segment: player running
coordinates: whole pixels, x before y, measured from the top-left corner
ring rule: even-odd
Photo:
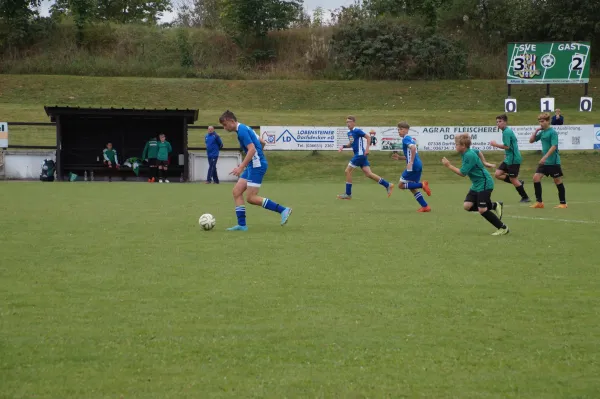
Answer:
[[[491,195],[494,187],[494,183],[491,176],[484,166],[476,152],[470,149],[471,143],[471,139],[468,134],[460,134],[455,136],[456,150],[461,154],[462,162],[462,167],[459,169],[451,164],[444,156],[442,163],[448,168],[461,177],[469,176],[472,185],[464,201],[463,207],[466,211],[473,212],[479,212],[486,220],[497,228],[496,232],[491,234],[495,236],[505,235],[509,233],[509,229],[501,220],[503,207],[501,202],[491,203]]]
[[[355,127],[357,121],[353,115],[346,118],[346,124],[349,130],[348,135],[350,139],[350,143],[342,146],[339,149],[340,153],[344,148],[352,148],[354,155],[345,170],[346,180],[346,192],[337,196],[338,199],[350,200],[352,197],[352,172],[359,166],[364,171],[365,176],[377,182],[386,188],[387,193],[390,198],[394,186],[379,176],[373,173],[370,168],[370,164],[367,158],[369,151],[369,136],[363,131]]]
[[[542,190],[541,179],[545,176],[552,176],[557,188],[560,204],[554,208],[562,209],[567,208],[565,189],[562,179],[563,175],[559,153],[558,144],[559,144],[557,132],[550,126],[550,115],[547,113],[541,113],[538,118],[540,126],[531,136],[529,140],[530,144],[541,140],[543,156],[540,161],[536,171],[533,177],[536,203],[530,206],[532,208],[544,208],[544,204],[542,198]]]
[[[500,180],[513,185],[521,197],[520,203],[528,203],[530,200],[524,189],[524,182],[518,179],[519,172],[522,159],[518,146],[517,138],[512,129],[507,126],[507,115],[503,114],[496,117],[496,125],[502,132],[502,144],[498,144],[495,140],[490,142],[491,146],[505,150],[505,158],[498,168],[495,172],[495,177]]]
[[[430,206],[428,205],[419,189],[423,189],[429,197],[432,194],[427,181],[420,182],[423,165],[420,159],[416,145],[416,141],[408,134],[410,127],[407,122],[401,122],[397,124],[399,134],[402,139],[404,157],[394,153],[391,157],[397,160],[406,160],[406,168],[402,173],[398,187],[401,189],[406,189],[410,190],[421,207],[417,212],[431,212]]]
[[[265,143],[252,129],[245,125],[238,122],[236,117],[233,112],[228,110],[222,114],[219,120],[221,124],[227,131],[231,132],[235,131],[242,150],[246,154],[244,159],[241,164],[230,173],[240,177],[233,190],[233,196],[236,207],[237,225],[227,229],[230,231],[247,231],[244,192],[246,192],[246,201],[251,204],[256,205],[281,214],[281,225],[286,224],[293,210],[273,202],[269,199],[258,196],[258,192],[265,174],[268,168],[268,164],[263,151]]]

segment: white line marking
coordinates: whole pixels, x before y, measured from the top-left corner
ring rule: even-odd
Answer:
[[[506,215],[503,217],[508,218],[520,219],[535,220],[551,221],[558,222],[574,223],[591,224],[600,224],[600,221],[579,220],[567,219],[541,218],[543,217],[534,217],[518,216]]]
[[[600,203],[600,201],[596,201],[598,200],[594,201],[568,201],[568,204],[593,204]],[[528,207],[532,204],[529,203],[525,203],[520,205],[514,204],[503,205],[505,206],[503,207],[511,207],[509,208],[516,207],[522,207],[520,208]]]
[[[543,72],[542,82],[545,78],[546,73],[548,69],[549,68],[544,68],[544,74]],[[548,53],[549,54],[553,55],[552,52],[554,43],[552,43],[550,49]],[[569,75],[569,80],[570,78],[570,73]],[[541,60],[540,61],[541,63]]]

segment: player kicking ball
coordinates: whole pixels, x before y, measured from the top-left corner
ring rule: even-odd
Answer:
[[[352,174],[355,168],[361,168],[366,177],[376,181],[386,189],[389,198],[391,196],[394,185],[385,180],[371,171],[368,159],[370,138],[365,132],[355,127],[356,121],[355,116],[348,116],[346,120],[346,124],[349,130],[348,135],[351,140],[349,144],[341,146],[339,149],[340,153],[345,148],[352,148],[354,155],[345,170],[346,180],[346,189],[345,193],[337,196],[338,199],[350,200],[352,197]]]
[[[500,180],[513,185],[521,197],[520,203],[527,203],[531,202],[524,189],[524,182],[518,179],[519,172],[522,159],[518,146],[517,138],[512,129],[507,126],[507,115],[503,114],[496,117],[496,125],[502,132],[502,145],[495,141],[491,141],[490,145],[497,148],[505,150],[505,158],[498,168],[495,172],[495,177]]]
[[[403,190],[406,189],[410,190],[421,207],[417,212],[431,212],[430,206],[428,205],[419,189],[423,189],[429,197],[432,194],[427,181],[420,182],[423,166],[419,156],[415,141],[408,133],[410,126],[405,122],[401,122],[397,124],[399,134],[402,139],[404,157],[394,153],[391,158],[398,160],[406,160],[406,168],[402,173],[398,187]]]
[[[222,114],[219,120],[222,126],[229,132],[236,132],[241,148],[246,154],[244,159],[241,164],[230,173],[240,177],[233,190],[233,195],[236,208],[235,208],[238,224],[226,230],[231,231],[247,231],[245,203],[244,198],[244,193],[246,193],[246,201],[252,205],[261,206],[264,208],[281,214],[281,226],[286,224],[293,210],[273,202],[269,199],[258,196],[258,192],[265,174],[268,168],[268,164],[263,152],[265,142],[257,136],[253,130],[247,126],[238,122],[236,117],[233,112],[228,110]]]
[[[502,204],[498,202],[492,204],[491,200],[491,196],[494,186],[493,180],[489,172],[485,169],[483,164],[477,153],[470,148],[471,144],[471,139],[468,134],[455,135],[456,151],[461,154],[462,161],[462,165],[460,169],[454,166],[444,157],[441,162],[448,168],[458,175],[462,177],[468,176],[472,183],[470,190],[466,197],[463,205],[465,210],[471,212],[479,212],[486,220],[497,228],[496,232],[491,234],[495,236],[505,235],[509,233],[508,227],[501,221],[502,215]]]
[[[532,208],[544,208],[544,204],[542,198],[542,190],[541,179],[545,176],[552,176],[558,191],[559,205],[554,208],[564,209],[567,208],[565,189],[562,179],[563,174],[561,166],[558,145],[558,134],[550,125],[550,115],[547,113],[541,113],[538,118],[540,126],[531,136],[529,140],[530,144],[541,140],[543,156],[540,161],[536,171],[533,177],[536,203],[530,206]]]

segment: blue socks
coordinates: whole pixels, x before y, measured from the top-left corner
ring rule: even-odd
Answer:
[[[420,192],[418,192],[414,194],[414,196],[417,201],[422,207],[426,207],[427,205],[427,203],[423,197],[422,193]],[[417,183],[411,183],[414,184],[419,184]],[[411,184],[410,182],[409,184]]]
[[[411,189],[419,189],[423,187],[422,184],[423,183],[409,182],[405,184],[406,188],[410,190]]]
[[[246,213],[245,205],[240,205],[242,206],[236,206],[235,210],[238,221],[238,225],[241,226],[246,226]]]
[[[382,178],[381,177],[378,183],[386,188],[386,189],[389,188],[389,183],[385,180]]]
[[[346,186],[346,195],[351,196],[352,187],[352,183],[348,183],[347,181]]]
[[[264,198],[262,203],[262,207],[268,210],[273,211],[278,213],[282,213],[286,208],[274,202],[267,198]]]

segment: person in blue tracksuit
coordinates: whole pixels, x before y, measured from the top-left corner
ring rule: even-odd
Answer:
[[[207,155],[209,163],[209,168],[206,181],[207,184],[214,182],[215,184],[219,184],[219,181],[217,173],[217,167],[216,167],[220,151],[223,147],[223,143],[221,139],[218,134],[217,135],[213,126],[208,126],[208,132],[205,137],[205,142],[207,151]]]

